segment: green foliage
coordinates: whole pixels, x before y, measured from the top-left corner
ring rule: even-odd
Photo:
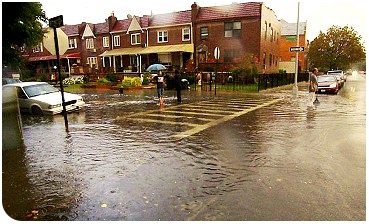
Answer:
[[[37,2],[2,2],[2,8],[3,12],[6,12],[6,16],[3,16],[2,39],[2,56],[3,64],[15,68],[17,68],[23,65],[23,61],[20,50],[22,47],[31,48],[37,46],[43,39],[44,33],[41,22],[48,22],[45,13],[42,9],[41,3]]]
[[[146,85],[150,84],[150,79],[149,81],[150,74],[148,73],[144,73],[143,78],[142,85]]]
[[[108,79],[104,78],[99,78],[97,81],[97,83],[107,85],[107,84],[111,84],[111,83]]]
[[[49,80],[48,75],[44,74],[43,73],[40,77],[40,81],[43,82],[48,82]]]
[[[106,79],[110,81],[111,82],[116,83],[118,80],[118,76],[119,75],[110,73],[106,75]]]
[[[349,68],[352,63],[355,63],[365,59],[366,55],[364,46],[361,42],[361,37],[352,27],[344,26],[346,27],[333,26],[328,29],[327,33],[320,32],[319,36],[313,40],[309,48],[308,57],[312,67],[317,67],[322,70],[339,69],[345,69]]]
[[[122,84],[121,86],[125,87],[123,88],[133,87],[137,87],[142,85],[141,79],[138,77],[130,78],[132,77],[125,77],[123,81],[122,80]]]

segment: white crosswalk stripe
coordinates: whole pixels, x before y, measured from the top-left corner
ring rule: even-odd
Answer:
[[[247,98],[225,99],[221,99],[216,99],[187,104],[165,107],[161,109],[151,110],[133,114],[123,117],[118,117],[117,120],[128,120],[145,123],[154,123],[166,125],[174,125],[186,127],[185,131],[178,132],[171,136],[175,140],[186,138],[209,128],[230,120],[255,110],[278,102],[281,99],[255,99]]]

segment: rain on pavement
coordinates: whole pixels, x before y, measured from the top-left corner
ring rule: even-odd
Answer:
[[[160,109],[155,96],[155,90],[127,91],[122,94],[110,91],[81,92],[87,104],[82,112],[68,114],[69,132],[65,132],[63,116],[41,117],[22,116],[24,145],[22,149],[3,152],[3,208],[9,216],[18,220],[198,220],[365,220],[365,169],[366,165],[365,148],[365,77],[352,75],[338,95],[319,95],[320,104],[313,108],[306,108],[307,93],[301,88],[297,98],[292,97],[290,89],[256,94],[220,93],[193,91],[183,91],[183,103],[178,105],[172,91],[165,92],[165,105]]]

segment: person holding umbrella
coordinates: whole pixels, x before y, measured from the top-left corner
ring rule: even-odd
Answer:
[[[165,70],[166,68],[164,65],[160,64],[151,64],[146,70],[150,72],[155,71],[159,72],[158,73],[158,75],[154,77],[154,80],[157,84],[157,92],[159,100],[159,105],[162,106],[163,106],[164,102],[163,96],[164,90],[164,77],[161,70]]]
[[[158,71],[158,75],[154,77],[154,79],[157,84],[157,93],[159,100],[159,105],[162,106],[163,106],[164,102],[163,96],[164,90],[164,76],[163,76],[161,71]]]

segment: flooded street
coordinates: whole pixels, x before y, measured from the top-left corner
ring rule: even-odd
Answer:
[[[174,91],[165,91],[165,108],[158,108],[155,89],[123,92],[86,90],[80,93],[88,104],[81,112],[68,114],[69,132],[65,131],[63,116],[41,117],[22,116],[24,143],[24,148],[2,152],[3,208],[11,218],[18,220],[119,220],[123,221],[162,220],[366,220],[366,85],[365,76],[349,76],[343,89],[336,95],[318,95],[320,104],[313,108],[307,108],[307,93],[301,89],[297,98],[292,97],[291,90],[253,94],[226,93],[218,92],[216,98],[213,92],[182,91],[183,104],[177,104]]]

